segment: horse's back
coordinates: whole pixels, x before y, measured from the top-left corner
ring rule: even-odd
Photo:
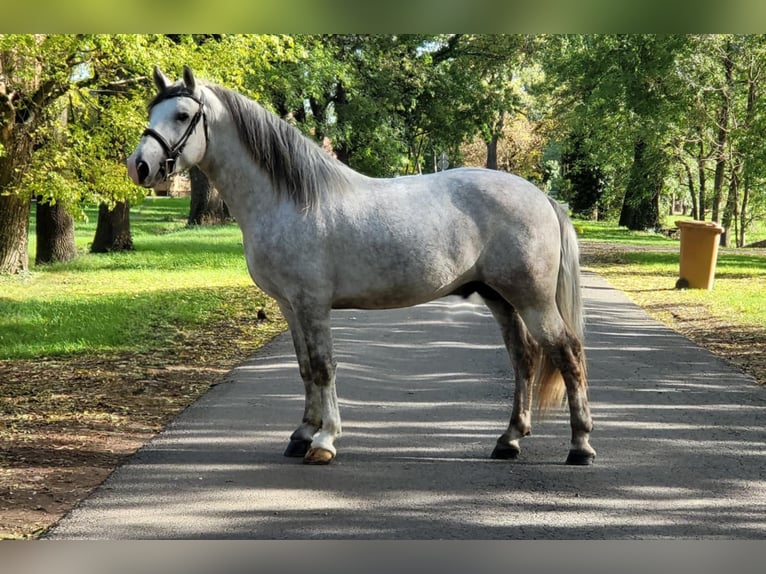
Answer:
[[[448,294],[469,282],[484,281],[497,284],[518,284],[519,289],[532,285],[526,278],[537,273],[535,266],[542,263],[546,269],[552,269],[559,250],[558,225],[555,214],[546,196],[532,184],[516,176],[491,170],[466,168],[426,175],[380,180],[367,179],[362,182],[364,188],[348,194],[334,215],[333,264],[335,268],[335,306],[360,307],[405,306]]]

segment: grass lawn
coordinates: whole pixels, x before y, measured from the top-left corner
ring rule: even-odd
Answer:
[[[597,260],[585,257],[585,264],[606,277],[617,287],[627,292],[635,301],[651,310],[659,310],[663,306],[705,306],[715,315],[743,325],[766,326],[766,299],[763,294],[766,287],[766,254],[765,250],[737,249],[721,249],[717,260],[715,286],[711,291],[693,289],[679,290],[674,288],[679,269],[679,241],[659,234],[631,232],[607,223],[578,222],[583,231],[581,238],[585,252],[589,242],[614,245],[631,246],[636,249],[615,250]]]
[[[96,212],[89,211],[89,221],[76,225],[76,242],[81,255],[71,263],[34,267],[28,275],[0,278],[0,359],[8,359],[112,351],[141,351],[169,344],[179,331],[201,326],[213,318],[232,313],[254,313],[269,302],[254,286],[247,273],[239,228],[234,224],[216,227],[185,228],[189,199],[150,198],[130,210],[135,252],[91,255],[86,251],[95,231]],[[30,262],[34,255],[34,237],[31,233]]]

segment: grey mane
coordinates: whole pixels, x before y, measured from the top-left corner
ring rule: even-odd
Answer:
[[[266,110],[254,101],[228,89],[215,85],[207,85],[231,115],[242,142],[254,160],[269,176],[276,191],[308,210],[317,205],[323,194],[333,191],[340,191],[347,188],[346,167],[298,130],[274,114]]]

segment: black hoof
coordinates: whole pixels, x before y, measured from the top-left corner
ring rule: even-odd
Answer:
[[[297,439],[291,439],[285,451],[284,452],[284,456],[289,457],[303,458],[309,450],[311,444],[311,440]]]
[[[491,454],[491,458],[494,459],[508,460],[517,459],[520,453],[520,449],[519,448],[507,445],[503,445],[498,443],[495,447]]]
[[[587,451],[574,450],[570,450],[568,456],[566,460],[566,465],[574,465],[585,466],[593,464],[595,457],[595,453]]]

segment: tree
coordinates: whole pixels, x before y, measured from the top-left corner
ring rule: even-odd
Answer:
[[[74,218],[60,202],[54,203],[45,200],[39,195],[36,210],[36,233],[37,237],[35,262],[37,265],[58,262],[67,262],[75,258],[77,254],[74,231]]]
[[[137,104],[137,98],[129,91],[123,92],[124,85],[119,83],[119,89],[106,87],[101,91],[77,92],[80,115],[77,121],[70,124],[72,145],[70,151],[75,169],[72,175],[84,188],[82,196],[91,202],[100,204],[96,230],[90,251],[94,253],[100,253],[133,249],[129,215],[130,204],[141,200],[145,193],[143,189],[133,185],[126,176],[124,163],[140,134],[145,120]]]
[[[571,132],[565,143],[565,150],[561,156],[561,162],[564,168],[563,178],[567,184],[561,195],[568,203],[573,212],[578,215],[593,218],[594,213],[596,219],[603,215],[604,176],[600,168],[586,152],[585,144],[586,138],[583,134]]]
[[[458,56],[458,65],[462,67],[467,65],[475,76],[474,85],[480,87],[477,94],[480,103],[481,115],[477,118],[479,131],[485,143],[487,152],[486,167],[490,169],[498,169],[498,144],[503,135],[507,119],[515,117],[522,107],[523,89],[517,80],[522,61],[524,36],[514,35],[498,37],[490,35],[468,35],[461,38],[460,47],[456,49]]]
[[[335,155],[353,168],[372,176],[389,176],[401,173],[416,173],[420,171],[424,153],[425,134],[421,126],[415,126],[416,106],[423,93],[428,56],[417,51],[424,37],[412,35],[379,35],[367,36],[349,34],[312,36],[296,38],[307,50],[305,62],[308,82],[303,82],[304,100],[309,103],[306,115],[296,114],[295,119],[307,124],[304,130],[322,143],[329,142]]]
[[[30,202],[30,195],[22,185],[32,163],[35,147],[41,143],[55,121],[55,114],[51,114],[51,106],[71,87],[73,70],[79,65],[79,49],[83,36],[47,35],[25,35],[9,34],[0,36],[0,273],[15,273],[26,271],[29,265],[27,251]]]
[[[228,208],[219,193],[210,183],[209,178],[196,166],[189,170],[191,189],[190,211],[187,223],[188,226],[219,224],[230,222],[232,218]]]
[[[735,208],[732,214],[732,220],[736,230],[737,246],[745,246],[747,229],[754,219],[752,211],[757,214],[759,207],[763,215],[766,202],[766,195],[763,191],[766,180],[766,156],[761,135],[766,127],[766,112],[763,94],[764,75],[766,71],[766,40],[761,36],[747,36],[739,38],[744,47],[741,63],[744,79],[744,119],[733,132],[732,137],[741,153],[741,176],[738,180],[742,187],[738,204],[735,199]],[[728,230],[731,222],[724,222],[727,229],[726,238],[730,239],[731,235]],[[760,187],[761,193],[755,193],[756,186]]]
[[[655,230],[660,228],[660,213],[659,200],[668,168],[667,157],[659,146],[648,143],[644,138],[639,136],[634,145],[634,158],[631,165],[629,178],[618,224],[633,230]]]
[[[712,208],[712,221],[720,223],[721,219],[720,209],[723,196],[724,176],[727,165],[727,139],[729,134],[732,99],[734,62],[733,57],[733,46],[731,38],[726,38],[719,57],[724,73],[724,81],[720,89],[721,102],[720,109],[717,119],[717,133],[715,149],[715,169]]]
[[[722,244],[728,245],[734,239],[738,245],[744,245],[746,229],[753,219],[749,211],[753,197],[760,197],[758,191],[763,173],[764,155],[759,135],[764,111],[762,97],[764,38],[759,36],[721,35],[696,35],[689,38],[694,49],[689,56],[679,61],[679,70],[688,89],[687,101],[691,102],[685,130],[676,147],[684,153],[675,152],[675,157],[685,165],[687,184],[695,204],[694,216],[698,219],[705,219],[708,210],[712,220],[722,223],[725,230],[721,237]],[[713,190],[707,185],[712,177]]]
[[[29,268],[26,254],[30,195],[42,196],[40,204],[48,204],[52,209],[41,209],[41,216],[71,210],[76,217],[83,201],[103,199],[112,202],[140,198],[143,192],[128,184],[123,161],[135,143],[145,118],[142,108],[148,92],[141,88],[142,77],[154,62],[171,59],[167,41],[159,36],[124,35],[2,35],[0,41],[0,211],[0,272],[17,272]],[[70,225],[54,225],[52,220],[38,228],[51,236],[38,242],[43,246],[59,242],[58,232],[69,233]],[[52,137],[62,113],[62,107],[68,107],[67,138]],[[57,214],[56,220],[63,223],[66,218]],[[145,78],[146,88],[151,83]]]
[[[542,185],[548,176],[543,165],[543,154],[548,140],[545,126],[541,122],[531,120],[528,116],[520,112],[513,116],[508,115],[504,125],[502,133],[498,136],[496,144],[496,169],[516,174],[537,184]],[[461,153],[466,166],[487,166],[487,141],[478,133],[461,147]]]
[[[125,160],[135,147],[145,122],[144,103],[151,92],[152,84],[147,72],[157,62],[174,62],[186,54],[182,48],[175,49],[169,38],[155,35],[96,35],[89,38],[88,49],[92,55],[87,73],[97,79],[97,89],[77,92],[81,120],[76,125],[77,156],[88,159],[79,162],[78,178],[87,185],[89,199],[99,203],[99,213],[95,235],[91,247],[92,253],[132,250],[133,246],[130,224],[130,204],[142,201],[145,191],[130,182],[125,173]]]
[[[587,152],[593,153],[611,185],[622,184],[623,191],[620,222],[632,229],[652,229],[659,227],[659,203],[664,181],[669,169],[668,149],[678,132],[678,125],[688,107],[683,95],[684,85],[676,71],[676,62],[690,51],[688,38],[684,36],[628,35],[590,35],[581,36],[551,37],[543,57],[550,87],[557,97],[556,111],[569,131],[592,131],[594,140]]]
[[[129,212],[130,206],[129,201],[118,201],[111,206],[107,203],[100,203],[96,232],[91,247],[91,253],[106,253],[114,251],[131,251],[134,247],[131,233]]]
[[[65,146],[68,126],[68,108],[61,97],[55,104],[51,104],[51,109],[58,111],[58,118],[33,155],[30,167],[23,179],[21,187],[35,199],[36,209],[36,244],[35,265],[69,261],[75,258],[77,254],[75,242],[72,198],[79,197],[82,187],[65,175],[71,167],[70,158]]]

